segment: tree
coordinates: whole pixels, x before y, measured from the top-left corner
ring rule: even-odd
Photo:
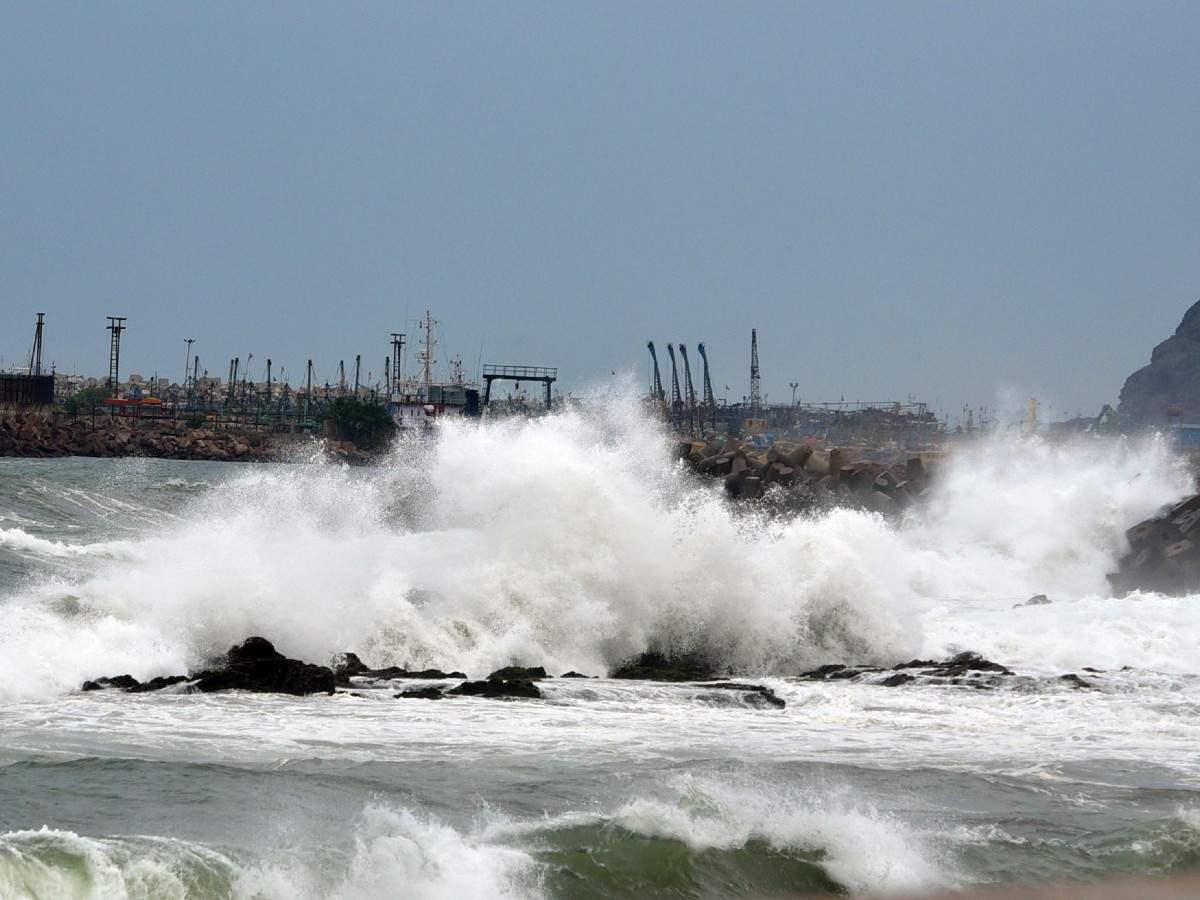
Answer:
[[[360,447],[369,449],[381,446],[391,437],[395,430],[395,423],[385,408],[376,404],[350,397],[341,397],[332,401],[325,407],[324,419],[330,423],[338,439],[351,441]]]
[[[110,394],[109,389],[102,387],[91,387],[82,389],[67,399],[64,405],[65,411],[72,416],[76,416],[81,412],[94,414],[97,407],[101,406]]]

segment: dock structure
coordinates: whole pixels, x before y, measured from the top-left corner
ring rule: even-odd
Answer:
[[[485,382],[484,405],[489,405],[493,380],[510,380],[516,382],[539,382],[544,383],[546,408],[550,409],[552,405],[552,385],[557,379],[558,369],[550,367],[505,365],[484,365],[482,375]]]

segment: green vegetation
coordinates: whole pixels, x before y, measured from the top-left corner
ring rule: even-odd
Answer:
[[[386,409],[379,405],[349,397],[336,398],[325,407],[324,419],[331,424],[338,439],[351,441],[361,448],[369,449],[381,446],[390,438],[395,429],[395,424]]]
[[[96,411],[111,394],[106,387],[92,387],[82,389],[67,399],[64,404],[66,412],[73,416],[83,413],[91,413]]]

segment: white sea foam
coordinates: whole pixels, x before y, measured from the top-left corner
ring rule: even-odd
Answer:
[[[350,857],[309,852],[278,862],[242,854],[238,859],[193,842],[162,838],[93,838],[46,828],[0,834],[0,896],[8,900],[144,900],[180,900],[197,897],[233,897],[242,900],[391,900],[396,897],[418,900],[539,900],[535,860],[521,850],[487,843],[406,810],[369,805],[357,826]]]
[[[852,893],[921,891],[954,883],[958,879],[929,840],[909,824],[854,803],[850,797],[810,791],[767,789],[761,785],[750,787],[690,778],[684,779],[677,803],[643,798],[625,805],[613,818],[613,824],[640,835],[679,840],[695,850],[741,848],[757,840],[780,852],[798,851],[816,854],[829,876]]]
[[[174,521],[120,551],[123,558],[70,584],[47,583],[0,601],[0,693],[22,695],[69,690],[85,678],[127,670],[139,678],[182,669],[250,634],[266,634],[285,653],[316,661],[350,648],[377,664],[438,665],[480,674],[512,661],[597,672],[654,641],[707,648],[740,670],[787,673],[833,659],[886,662],[960,645],[988,650],[1014,661],[1050,655],[1056,665],[1106,664],[1110,650],[1130,665],[1181,666],[1200,672],[1199,651],[1182,652],[1179,638],[1200,615],[1178,600],[1106,601],[1104,575],[1123,551],[1123,529],[1188,489],[1186,474],[1162,444],[1112,441],[1054,447],[1035,441],[996,441],[957,452],[939,475],[932,503],[899,527],[870,514],[845,509],[784,522],[758,520],[730,506],[713,485],[700,485],[668,461],[667,438],[626,399],[592,416],[575,413],[493,424],[447,423],[433,442],[397,448],[385,467],[361,471],[320,464],[255,467],[204,492]],[[4,540],[25,541],[30,553],[96,555],[99,550],[46,541],[9,529]],[[1054,606],[1009,611],[1013,601],[1039,591],[1053,595]],[[1135,635],[1121,620],[1129,616],[1152,630]]]
[[[81,544],[51,540],[31,534],[20,528],[0,529],[0,548],[36,556],[58,559],[89,557],[128,558],[135,552],[134,543],[123,541],[112,541]]]

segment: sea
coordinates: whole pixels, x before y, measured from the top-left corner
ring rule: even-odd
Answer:
[[[398,444],[377,466],[345,467],[304,451],[286,463],[236,464],[137,459],[0,459],[0,898],[437,898],[720,898],[923,892],[974,885],[1186,871],[1200,866],[1200,597],[1112,596],[1106,577],[1126,549],[1124,530],[1192,489],[1187,466],[1156,439],[1050,442],[1003,435],[961,446],[938,466],[929,496],[895,522],[861,510],[736,504],[673,460],[670,438],[628,399],[597,410],[483,424],[446,422],[432,435]],[[351,650],[372,666],[459,669],[476,679],[510,663],[594,677],[545,680],[542,700],[396,699],[397,684],[359,684],[331,695],[80,692],[82,681],[126,672],[140,679],[185,672],[252,634],[267,637],[285,655],[320,664]],[[804,681],[801,673],[832,662],[886,666],[973,650],[1016,671],[997,687]],[[612,666],[652,646],[699,652],[786,700],[786,709],[751,707],[738,692],[606,678]],[[1076,672],[1090,688],[1060,679]]]

